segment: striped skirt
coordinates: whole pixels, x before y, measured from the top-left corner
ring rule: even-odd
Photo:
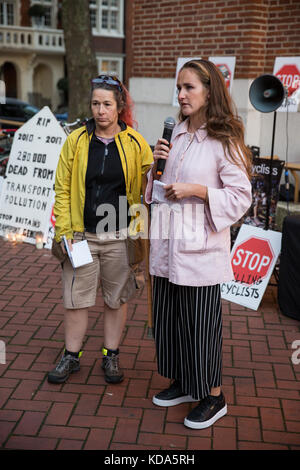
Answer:
[[[194,399],[199,400],[210,394],[211,387],[221,387],[222,367],[222,318],[220,289],[219,285],[201,287],[181,286],[170,283],[169,279],[153,276],[153,305],[154,335],[156,346],[158,369],[159,374],[168,378],[180,380],[184,394],[191,395]]]

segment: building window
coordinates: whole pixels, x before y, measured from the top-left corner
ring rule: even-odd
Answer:
[[[121,57],[99,57],[97,58],[98,62],[98,70],[99,74],[102,74],[115,75],[121,80],[123,80],[123,58]]]
[[[54,15],[53,10],[54,4],[55,2],[51,0],[31,0],[31,5],[36,4],[43,5],[43,6],[45,10],[45,14],[43,22],[43,26],[50,27],[54,26],[53,25],[53,19]]]
[[[15,23],[15,2],[9,1],[1,1],[0,6],[0,24],[3,25],[14,25]]]
[[[92,30],[94,34],[119,37],[124,35],[123,19],[124,13],[124,0],[90,0],[90,14]]]
[[[97,29],[97,18],[98,14],[97,1],[95,0],[90,0],[90,14],[91,26],[93,30],[96,29]]]

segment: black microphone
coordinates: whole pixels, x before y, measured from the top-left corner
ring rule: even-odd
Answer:
[[[164,124],[164,129],[162,138],[167,140],[170,145],[173,129],[176,123],[175,122],[174,118],[170,117],[169,117],[165,119]],[[157,168],[156,172],[160,177],[163,173],[165,168],[166,160],[167,159],[158,159],[157,162]]]

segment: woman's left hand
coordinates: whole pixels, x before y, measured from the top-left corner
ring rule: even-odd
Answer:
[[[192,196],[191,185],[187,183],[174,183],[172,184],[164,186],[166,191],[165,195],[167,199],[174,200],[178,200]]]

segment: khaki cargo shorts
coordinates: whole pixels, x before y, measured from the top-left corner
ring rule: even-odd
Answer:
[[[86,237],[93,259],[93,263],[74,269],[68,258],[63,264],[62,271],[63,299],[65,308],[70,309],[74,309],[87,308],[95,305],[97,293],[100,285],[104,301],[110,308],[117,309],[133,297],[136,292],[136,283],[134,273],[129,266],[126,239],[111,239],[99,240],[96,234],[87,232],[84,233],[74,232],[74,242],[80,241]]]

